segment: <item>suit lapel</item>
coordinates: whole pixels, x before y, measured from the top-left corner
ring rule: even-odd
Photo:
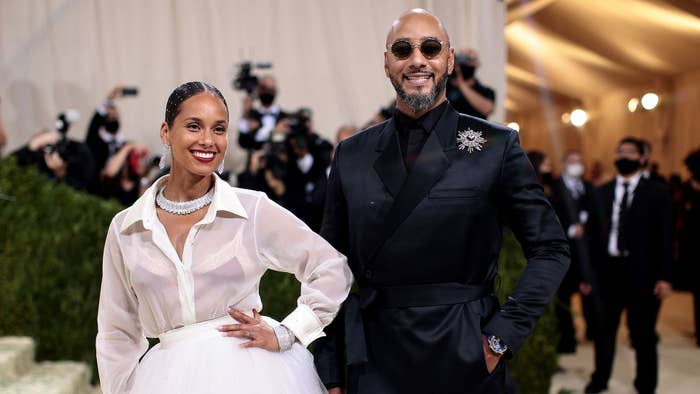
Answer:
[[[369,261],[372,261],[386,241],[390,237],[441,178],[448,167],[450,162],[445,152],[455,144],[450,144],[450,137],[455,135],[459,115],[449,105],[427,139],[410,173],[405,179],[397,194],[394,194],[394,202],[387,215],[379,235],[377,244],[370,255]],[[404,174],[406,173],[398,144],[398,137],[395,137],[398,159]],[[381,173],[383,183],[388,186],[393,181],[383,178]],[[387,169],[380,165],[385,174],[389,175]],[[388,146],[378,160],[378,163],[387,151]],[[396,135],[395,127],[392,127],[392,133]],[[377,168],[377,161],[374,168],[379,172]]]
[[[382,132],[375,151],[381,152],[375,161],[373,166],[377,174],[392,196],[396,198],[400,191],[405,181],[407,174],[400,149],[398,135],[395,125],[395,121],[393,117],[385,126]]]

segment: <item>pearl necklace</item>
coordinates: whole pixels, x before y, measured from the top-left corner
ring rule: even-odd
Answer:
[[[186,215],[196,211],[208,205],[212,202],[214,193],[214,188],[211,188],[207,193],[200,197],[193,200],[181,202],[171,201],[164,196],[164,192],[165,186],[159,190],[159,191],[156,197],[156,204],[165,211],[178,215]]]

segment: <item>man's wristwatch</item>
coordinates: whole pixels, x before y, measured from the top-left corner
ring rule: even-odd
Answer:
[[[488,335],[487,337],[487,341],[490,349],[495,353],[499,355],[503,355],[508,349],[508,346],[502,342],[502,340],[494,335]]]

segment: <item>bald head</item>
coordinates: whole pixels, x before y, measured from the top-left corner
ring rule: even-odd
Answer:
[[[392,24],[386,39],[386,46],[388,47],[390,43],[399,38],[399,34],[407,27],[410,27],[414,25],[432,25],[439,30],[441,37],[437,37],[445,42],[448,48],[450,44],[449,36],[441,21],[438,17],[426,10],[421,8],[415,8],[402,13]]]

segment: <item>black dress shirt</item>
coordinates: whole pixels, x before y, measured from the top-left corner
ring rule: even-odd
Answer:
[[[402,155],[407,171],[410,171],[428,137],[441,117],[449,103],[445,100],[439,105],[428,112],[419,118],[413,118],[396,109],[395,114],[396,123]]]

